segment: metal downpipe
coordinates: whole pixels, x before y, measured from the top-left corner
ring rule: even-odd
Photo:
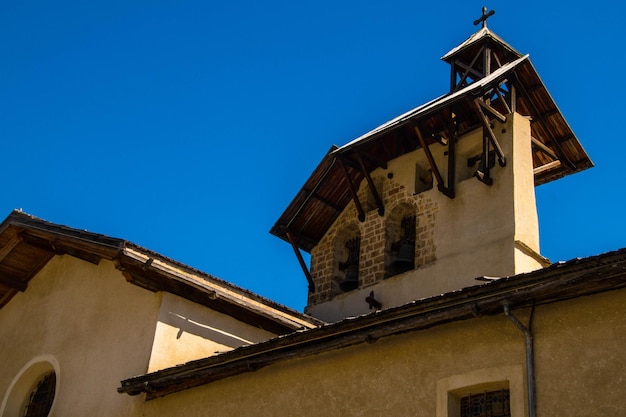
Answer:
[[[512,314],[508,303],[504,303],[504,313],[518,328],[525,335],[527,381],[528,401],[528,407],[529,417],[536,417],[535,383],[534,368],[534,359],[533,336],[531,330],[534,311],[534,304],[532,308],[528,326],[527,327],[516,317]]]

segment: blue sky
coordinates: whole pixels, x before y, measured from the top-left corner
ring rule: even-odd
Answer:
[[[0,199],[0,218],[15,208],[56,223],[126,239],[300,310],[306,304],[306,281],[290,246],[267,233],[332,143],[342,145],[399,114],[446,92],[450,69],[438,58],[478,30],[471,23],[481,15],[482,1],[428,2],[396,0],[378,1],[253,2],[161,1],[0,1],[0,131],[4,184]],[[626,151],[620,102],[626,93],[622,52],[626,34],[623,3],[600,0],[590,5],[531,1],[524,3],[494,1],[486,5],[497,12],[489,21],[489,28],[522,53],[527,53],[557,104],[597,167],[537,188],[542,252],[553,261],[587,256],[626,246],[626,235],[623,168]]]

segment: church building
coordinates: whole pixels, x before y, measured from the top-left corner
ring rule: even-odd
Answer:
[[[304,279],[308,280],[308,302],[303,314],[128,241],[55,224],[16,210],[0,226],[0,416],[277,416],[402,416],[457,417],[619,416],[626,413],[622,384],[626,369],[626,249],[554,264],[541,255],[535,187],[594,166],[528,58],[486,27],[492,10],[474,22],[480,29],[441,58],[450,66],[448,91],[341,146],[331,146],[269,232],[291,245]],[[304,259],[303,252],[310,254],[310,266]]]

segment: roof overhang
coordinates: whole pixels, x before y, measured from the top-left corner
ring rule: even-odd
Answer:
[[[166,291],[231,316],[241,321],[278,334],[284,334],[299,329],[316,327],[320,321],[178,262],[127,241],[51,223],[15,210],[0,225],[0,308],[7,304],[16,293],[27,291],[29,281],[55,256],[66,254],[97,265],[103,259],[113,262],[128,282],[151,291]]]
[[[384,167],[391,160],[422,147],[412,126],[419,126],[427,145],[434,143],[436,136],[447,134],[454,114],[458,138],[480,127],[482,122],[474,107],[476,98],[486,94],[504,82],[516,87],[516,111],[530,119],[533,142],[533,162],[535,170],[535,185],[540,185],[593,166],[589,157],[582,147],[526,55],[502,66],[488,76],[452,93],[440,97],[399,116],[341,147],[334,147],[327,153],[273,227],[270,232],[283,240],[290,241],[288,235],[292,236],[293,244],[308,253],[317,244],[352,198],[350,187],[360,184],[367,174],[380,167]],[[493,108],[506,115],[506,109],[498,107],[498,102],[493,102]]]
[[[626,248],[611,253],[554,264],[547,268],[528,273],[500,279],[427,299],[420,300],[398,307],[348,319],[314,329],[294,333],[257,344],[241,347],[225,353],[152,373],[123,380],[117,392],[133,395],[146,393],[148,400],[236,375],[257,370],[266,366],[291,359],[309,356],[359,344],[372,343],[383,337],[426,329],[451,322],[471,319],[482,316],[502,314],[504,305],[517,309],[563,301],[626,287]]]

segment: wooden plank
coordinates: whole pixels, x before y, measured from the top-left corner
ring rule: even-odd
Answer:
[[[506,121],[506,117],[489,105],[482,100],[481,99],[477,99],[476,101],[482,108],[486,110],[493,116],[497,118],[500,122],[505,123]],[[496,87],[496,91],[498,90]]]
[[[536,168],[535,167],[532,174],[537,175],[549,170],[552,169],[560,167],[562,165],[559,159],[555,161],[551,162],[540,166]]]
[[[22,238],[20,234],[16,234],[1,250],[0,248],[0,262],[2,262],[9,254],[22,240]]]
[[[549,156],[554,160],[558,160],[559,159],[555,152],[540,141],[537,139],[533,137],[531,137],[532,144],[539,148],[542,151]]]
[[[479,116],[483,123],[483,127],[487,130],[489,140],[493,147],[498,157],[499,164],[503,167],[506,166],[506,158],[498,141],[491,127],[489,120],[482,110],[482,106],[478,103],[483,100],[479,98],[474,100],[474,104]]]
[[[26,282],[0,275],[0,285],[3,285],[12,289],[19,290],[17,291],[24,292],[27,288],[27,282]]]

